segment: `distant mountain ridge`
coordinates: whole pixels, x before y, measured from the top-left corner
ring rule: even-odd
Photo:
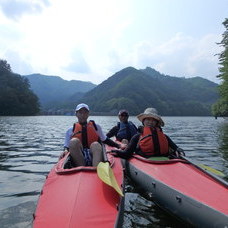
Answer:
[[[119,71],[97,86],[89,82],[75,81],[67,81],[55,76],[46,76],[37,74],[26,76],[29,79],[32,89],[38,96],[44,109],[51,109],[73,110],[76,104],[80,102],[88,103],[92,114],[111,114],[116,115],[119,109],[125,108],[129,110],[132,115],[136,115],[142,112],[146,107],[155,107],[161,115],[190,116],[198,116],[211,115],[211,106],[218,98],[217,84],[201,77],[187,78],[181,78],[173,76],[165,75],[149,67],[138,70],[132,67],[128,67]]]
[[[184,78],[173,77],[161,74],[153,69],[148,67],[143,70],[138,70],[132,67],[128,67],[118,72],[84,95],[80,100],[89,104],[94,112],[104,112],[117,113],[119,109],[126,108],[134,115],[138,114],[148,107],[155,107],[163,115],[182,115],[186,116],[188,115],[193,116],[211,115],[210,106],[218,99],[217,84],[206,79],[198,77],[188,79]]]
[[[76,100],[83,96],[83,94],[92,89],[97,86],[96,85],[90,82],[86,82],[77,80],[73,80],[69,81],[65,80],[58,76],[51,76],[39,74],[32,74],[30,75],[24,75],[24,77],[28,78],[29,82],[30,82],[31,88],[34,92],[39,98],[42,108],[52,108],[61,103],[66,102],[64,101],[69,102],[69,100]]]

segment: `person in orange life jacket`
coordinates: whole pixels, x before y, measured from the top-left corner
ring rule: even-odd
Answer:
[[[105,136],[100,126],[93,121],[87,121],[89,114],[89,109],[88,105],[82,103],[78,104],[75,110],[76,116],[78,118],[78,122],[74,124],[74,126],[68,129],[66,133],[64,147],[65,151],[60,155],[60,159],[69,151],[73,162],[75,166],[97,166],[100,161],[102,161],[103,156],[102,149],[102,142],[116,148],[121,148],[121,146]]]
[[[179,155],[184,155],[184,151],[175,144],[168,136],[164,134],[161,127],[165,125],[162,119],[158,114],[156,109],[152,108],[148,108],[143,112],[136,117],[141,121],[143,125],[141,128],[139,133],[133,136],[130,142],[124,150],[112,150],[116,155],[126,159],[131,157],[134,152],[146,158],[154,156],[166,156],[173,155],[173,150],[175,158],[181,156]],[[169,152],[172,151],[172,154]]]
[[[126,110],[120,110],[118,114],[118,115],[120,122],[116,123],[118,124],[112,128],[106,135],[106,136],[110,138],[114,136],[115,136],[117,140],[125,144],[127,144],[134,135],[137,134],[137,127],[130,121],[128,121],[129,116],[129,112]]]

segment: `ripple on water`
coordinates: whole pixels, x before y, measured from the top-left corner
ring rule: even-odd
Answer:
[[[157,227],[161,228],[162,227],[179,228],[186,227],[190,227],[190,225],[181,222],[181,221],[160,209],[150,198],[150,194],[143,192],[135,186],[129,178],[126,181],[126,189],[132,192],[126,192],[125,195],[124,221],[124,227],[128,228],[137,227]]]
[[[72,116],[39,116],[35,117],[0,117],[0,127],[1,131],[0,138],[0,209],[3,209],[0,214],[1,227],[26,227],[31,225],[33,209],[43,185],[46,175],[57,161],[59,155],[63,148],[64,135],[69,126],[70,128],[76,119]],[[185,150],[187,156],[197,163],[201,163],[223,171],[228,176],[228,126],[220,117],[216,120],[210,117],[164,117],[165,124],[164,131],[177,145]],[[134,188],[132,183],[126,195],[126,204],[124,220],[125,220],[124,227],[187,227],[161,210],[142,192]],[[118,122],[117,117],[100,117],[92,116],[91,118],[101,125],[105,133]],[[141,124],[134,116],[129,119],[138,126]]]
[[[32,219],[34,210],[35,211],[36,206],[34,201],[26,201],[26,202],[18,204],[18,205],[11,207],[5,208],[7,209],[2,210],[0,214],[1,228],[31,228],[33,219]],[[28,216],[23,216],[26,214]]]

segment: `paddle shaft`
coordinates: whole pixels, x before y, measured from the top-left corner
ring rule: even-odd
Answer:
[[[198,169],[204,172],[211,177],[222,184],[224,186],[227,188],[228,188],[228,183],[224,180],[213,174],[207,171],[196,164],[188,158],[181,156],[180,157],[180,158],[186,161],[191,164]]]
[[[104,162],[109,162],[109,160],[108,160],[105,146],[103,144],[102,148],[103,154],[103,158]]]

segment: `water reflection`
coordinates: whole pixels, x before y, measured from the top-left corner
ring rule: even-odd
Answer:
[[[193,227],[188,224],[184,223],[176,218],[167,213],[161,209],[151,200],[151,196],[143,191],[137,186],[128,178],[125,178],[125,197],[124,220],[124,228],[141,227],[150,228],[155,227],[159,228],[164,227],[174,228]]]
[[[223,159],[224,159],[223,164],[223,171],[226,175],[225,179],[228,181],[228,121],[226,120],[218,126],[218,151]]]
[[[218,127],[218,141],[219,145],[218,149],[219,151],[222,155],[224,159],[226,159],[227,162],[228,160],[228,121],[227,121],[223,123]]]
[[[28,202],[22,203],[17,205],[17,206],[10,207],[1,211],[0,218],[1,224],[1,228],[25,228],[29,228],[32,226],[32,222],[33,212],[35,206],[35,202],[34,201],[30,201]]]
[[[2,209],[0,215],[1,227],[29,227],[32,219],[31,215],[35,209],[36,202],[40,191],[45,180],[46,175],[57,161],[60,153],[62,149],[65,132],[73,124],[76,119],[72,116],[38,116],[36,117],[0,117],[0,209]],[[174,142],[179,146],[185,149],[187,156],[198,162],[220,170],[226,174],[226,179],[228,175],[228,124],[221,118],[216,119],[209,117],[164,117],[165,124],[164,132],[171,137]],[[178,221],[162,211],[150,200],[130,184],[126,196],[125,227],[184,227]],[[118,122],[117,117],[112,117],[90,117],[101,125],[105,133]],[[129,119],[137,125],[141,124],[134,116]],[[11,215],[15,211],[13,219]]]

